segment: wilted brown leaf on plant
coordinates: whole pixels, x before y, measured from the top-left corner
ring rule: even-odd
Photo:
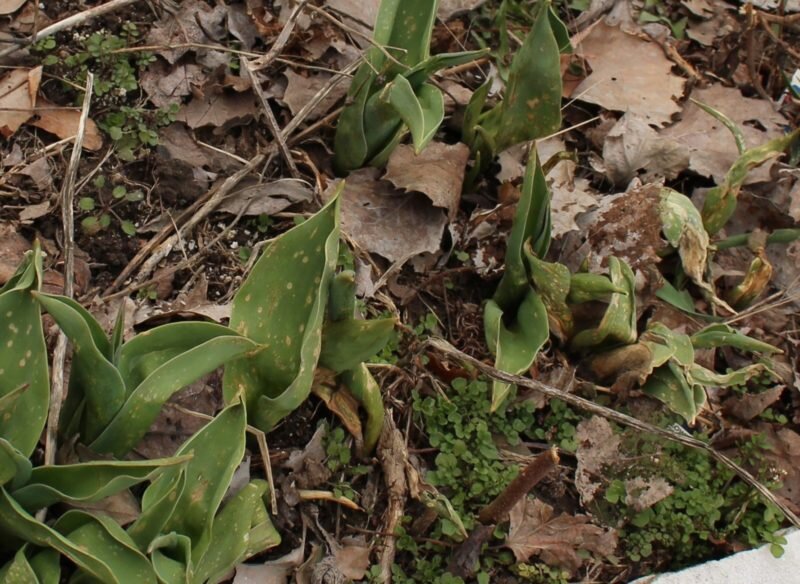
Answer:
[[[552,507],[538,500],[526,497],[511,509],[509,533],[504,546],[511,548],[518,562],[527,562],[532,556],[536,556],[549,565],[564,568],[572,572],[576,571],[584,561],[579,554],[580,549],[603,556],[609,556],[615,552],[618,537],[613,529],[604,529],[591,523],[589,516],[561,514],[556,516]]]
[[[573,95],[584,101],[599,105],[609,110],[635,113],[648,123],[659,126],[669,123],[673,115],[681,110],[676,100],[682,97],[686,81],[671,72],[674,64],[665,56],[658,44],[643,39],[601,22],[582,41],[576,51],[587,59],[593,71],[574,91]]]

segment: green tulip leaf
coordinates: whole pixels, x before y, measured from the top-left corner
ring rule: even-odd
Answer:
[[[221,582],[234,567],[253,555],[280,544],[281,538],[267,517],[271,531],[271,539],[259,538],[257,546],[253,546],[253,529],[262,527],[259,519],[266,514],[263,498],[268,488],[267,482],[259,480],[248,484],[230,499],[214,520],[212,531],[211,544],[192,572],[191,584],[202,584],[206,582]]]
[[[672,362],[655,369],[643,387],[643,392],[661,401],[674,412],[682,416],[689,424],[693,424],[696,417],[705,403],[706,399],[705,390],[700,385],[691,386],[680,367]]]
[[[45,425],[49,406],[50,389],[47,352],[43,334],[39,306],[31,292],[39,286],[41,263],[40,252],[36,251],[29,255],[14,277],[4,286],[0,295],[0,314],[3,318],[2,347],[0,351],[0,398],[3,402],[3,422],[0,426],[0,437],[7,440],[26,457],[31,455],[39,440]]]
[[[635,280],[633,272],[626,262],[612,256],[609,260],[609,271],[612,284],[617,287],[625,289],[626,293],[613,293],[603,318],[597,327],[581,331],[574,336],[571,342],[572,350],[584,350],[604,344],[630,344],[636,341],[637,336],[636,319],[637,321],[635,298]]]
[[[11,489],[27,483],[30,477],[32,470],[32,465],[29,459],[21,453],[9,442],[6,439],[0,438],[0,486],[5,485],[11,482]]]
[[[367,419],[364,427],[363,444],[363,454],[371,453],[377,444],[383,428],[385,413],[380,387],[363,362],[356,367],[342,374],[342,382],[365,410]]]
[[[691,342],[696,349],[716,348],[725,346],[729,346],[745,351],[758,352],[770,354],[775,353],[779,353],[782,351],[776,347],[743,334],[726,324],[719,323],[711,325],[696,333],[691,338]]]
[[[112,520],[76,511],[66,512],[52,528],[38,521],[24,510],[4,489],[0,489],[0,532],[42,547],[50,547],[68,558],[82,570],[104,583],[119,584],[130,582],[155,583],[156,579],[149,562],[133,546],[123,531]]]
[[[549,328],[546,308],[539,294],[530,287],[510,324],[505,323],[503,310],[493,299],[487,302],[484,313],[485,331],[489,346],[495,354],[495,367],[510,374],[518,374],[527,370],[533,363],[539,351],[549,337]],[[492,388],[492,400],[491,411],[496,411],[503,403],[508,396],[512,388],[511,384],[494,380]]]
[[[259,350],[226,364],[223,385],[224,397],[230,402],[241,394],[246,401],[251,423],[266,431],[299,406],[309,395],[322,343],[322,327],[339,246],[339,197],[340,187],[333,199],[314,216],[270,242],[233,299],[230,326],[239,333],[259,343]]]
[[[25,548],[28,546],[22,546],[16,553],[13,559],[0,569],[0,582],[3,584],[39,584],[39,580],[35,572],[29,562],[25,554]]]
[[[392,337],[394,333],[396,322],[394,318],[390,318],[370,320],[358,320],[351,318],[343,320],[326,323],[323,330],[322,345],[319,364],[338,373],[358,367],[360,363],[369,359],[381,351]]]
[[[176,392],[195,380],[236,358],[253,351],[258,347],[254,342],[246,338],[232,335],[232,331],[228,331],[231,335],[213,338],[179,354],[161,365],[154,371],[132,392],[119,412],[90,446],[96,452],[109,452],[120,458],[132,448],[145,434],[158,415],[164,403]]]
[[[398,75],[390,86],[388,93],[388,100],[404,123],[408,126],[412,136],[415,151],[418,155],[434,136],[444,117],[444,101],[441,92],[434,86],[427,84],[422,84],[416,91],[404,76]]]
[[[161,473],[146,490],[142,499],[140,516],[128,528],[128,534],[141,550],[147,550],[152,542],[156,539],[163,528],[171,518],[177,504],[182,498],[186,483],[186,468],[182,467],[176,472],[172,469],[167,473]]]
[[[188,459],[177,457],[142,461],[96,461],[67,465],[48,465],[34,468],[25,486],[12,491],[12,496],[25,509],[32,512],[57,502],[72,503],[95,502],[137,484],[150,479],[163,468],[186,463]]]

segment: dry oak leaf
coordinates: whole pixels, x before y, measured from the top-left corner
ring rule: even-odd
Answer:
[[[287,79],[287,86],[282,99],[287,105],[293,115],[297,114],[321,89],[330,83],[333,75],[328,73],[313,74],[306,76],[298,74],[288,68],[283,74]],[[345,78],[341,76],[326,96],[311,112],[307,118],[310,122],[328,113],[338,101],[346,95],[348,88],[348,84],[341,81]]]
[[[78,109],[70,108],[60,108],[44,99],[39,99],[35,112],[38,118],[29,123],[54,135],[61,139],[66,139],[77,135],[81,113]],[[95,122],[91,119],[87,119],[84,133],[83,146],[86,150],[97,151],[103,146],[103,138]]]
[[[26,123],[33,115],[36,104],[36,98],[42,74],[42,66],[31,69],[21,68],[15,69],[0,79],[0,129],[0,134],[7,138],[14,134],[22,124]]]
[[[140,76],[140,85],[148,95],[151,102],[159,108],[165,108],[171,105],[182,103],[182,98],[192,94],[192,87],[202,87],[208,77],[201,67],[192,63],[179,63],[172,65],[160,59],[152,63]]]
[[[603,159],[606,175],[614,184],[624,186],[642,170],[642,182],[649,182],[661,178],[673,179],[689,166],[689,149],[685,145],[659,135],[648,123],[637,114],[629,112],[622,117],[607,134],[603,146]]]
[[[660,136],[672,139],[688,147],[690,154],[690,169],[701,175],[713,178],[718,185],[739,155],[733,135],[722,123],[689,101],[683,111],[679,122],[659,132]],[[747,148],[752,148],[783,134],[782,128],[789,122],[766,101],[744,97],[738,89],[713,84],[709,88],[692,90],[691,97],[725,114],[742,130]],[[768,163],[750,172],[747,183],[769,180],[769,170],[772,165]],[[766,129],[761,131],[758,126]]]
[[[517,503],[511,510],[509,533],[506,539],[505,546],[510,548],[518,562],[526,562],[532,555],[538,555],[546,564],[563,568],[573,573],[584,563],[577,551],[584,550],[604,556],[608,556],[614,553],[617,543],[617,535],[613,529],[605,529],[591,523],[588,516],[561,514],[554,517],[553,508],[538,500],[527,497]]]
[[[386,173],[383,178],[390,181],[394,186],[407,192],[416,191],[424,194],[430,199],[434,206],[446,209],[451,221],[458,212],[466,167],[470,152],[469,148],[463,143],[450,145],[439,142],[432,142],[419,154],[415,154],[412,146],[402,144],[396,148],[389,159]]]
[[[341,198],[341,213],[342,229],[362,249],[380,255],[392,262],[401,261],[425,252],[439,251],[442,235],[448,219],[444,210],[433,206],[427,197],[419,193],[403,193],[393,188],[390,182],[378,179],[379,170],[374,168],[365,168],[352,172],[347,178]],[[340,181],[334,181],[326,192],[326,196],[330,196]]]
[[[221,39],[225,32],[222,25],[226,15],[226,8],[223,4],[212,8],[206,3],[199,0],[184,0],[180,5],[178,13],[174,15],[165,10],[163,19],[155,23],[145,40],[145,45],[166,47],[155,52],[166,59],[172,65],[191,49],[186,46],[169,50],[170,46],[193,44],[210,44]]]
[[[672,115],[682,110],[675,100],[682,97],[686,81],[671,72],[673,64],[664,54],[658,44],[643,39],[601,22],[579,43],[578,52],[591,64],[592,72],[572,93],[584,101],[599,105],[608,110],[631,112],[639,115],[652,125],[662,126],[671,121]]]
[[[186,123],[188,127],[194,129],[205,126],[213,126],[226,129],[238,125],[242,125],[252,118],[258,110],[253,93],[224,93],[212,94],[208,93],[202,98],[196,97],[187,105],[181,108],[176,117],[177,120]]]

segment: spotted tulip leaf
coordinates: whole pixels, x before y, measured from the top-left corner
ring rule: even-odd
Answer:
[[[533,9],[534,22],[523,44],[514,56],[509,70],[504,99],[493,108],[483,113],[474,125],[474,112],[469,121],[475,129],[466,129],[466,135],[474,138],[468,142],[474,153],[480,153],[482,164],[487,165],[495,155],[513,145],[543,137],[556,132],[561,126],[561,104],[562,88],[560,62],[560,49],[570,50],[569,44],[565,42],[563,25],[552,11],[549,2],[539,2]],[[483,133],[476,130],[482,127]]]
[[[571,336],[574,324],[573,314],[567,303],[571,281],[571,276],[568,268],[564,264],[546,262],[538,258],[532,251],[529,244],[525,244],[525,257],[534,287],[539,293],[543,302],[546,307],[551,330],[562,342]]]
[[[385,415],[384,406],[379,384],[373,377],[364,363],[360,363],[357,367],[347,371],[342,375],[342,382],[365,410],[367,418],[363,434],[363,448],[364,454],[372,452],[377,444],[382,431]]]
[[[330,284],[338,254],[339,234],[339,197],[338,192],[330,202],[312,217],[270,242],[233,299],[230,327],[259,344],[257,350],[226,365],[223,383],[224,397],[230,402],[241,394],[246,401],[251,423],[266,432],[301,404],[309,395],[322,343],[322,327],[328,300]]]
[[[713,294],[713,289],[705,278],[709,245],[709,236],[704,227],[700,213],[688,197],[669,188],[662,188],[659,209],[663,232],[671,246],[677,249],[685,272],[697,285]]]
[[[257,345],[249,339],[235,335],[229,329],[226,335],[213,338],[175,356],[160,365],[135,388],[117,414],[90,446],[96,452],[111,453],[120,458],[132,448],[145,434],[158,415],[163,405],[173,394],[193,381],[238,357],[257,349]]]
[[[29,457],[35,448],[45,426],[49,405],[50,388],[47,351],[43,334],[39,306],[32,295],[41,285],[41,253],[37,244],[11,278],[0,290],[0,315],[3,319],[3,329],[0,344],[0,400],[4,400],[3,422],[0,426],[0,437],[5,439],[24,456]]]
[[[82,571],[105,583],[112,584],[123,584],[129,582],[156,583],[156,578],[149,561],[132,545],[131,539],[112,520],[77,511],[68,511],[51,527],[38,521],[24,510],[4,489],[0,489],[0,532],[5,537],[12,537],[42,547],[52,548],[73,562]]]
[[[593,301],[602,300],[607,301],[613,293],[627,294],[627,288],[615,285],[609,278],[602,274],[588,273],[576,273],[571,275],[568,298],[569,304],[578,304]]]
[[[225,493],[229,487],[235,470],[243,458],[245,445],[246,415],[244,404],[238,401],[228,407],[182,445],[175,456],[192,456],[185,467],[173,467],[165,469],[162,476],[147,489],[143,504],[143,514],[148,512],[146,505],[162,501],[165,491],[176,494],[177,490],[170,490],[181,482],[173,477],[185,472],[185,487],[179,495],[173,511],[160,531],[165,534],[173,532],[188,537],[192,545],[192,556],[197,562],[206,552],[211,542],[213,521]],[[137,542],[141,543],[144,530],[134,524],[131,529],[138,532]]]
[[[635,279],[632,270],[624,261],[612,256],[609,260],[609,270],[611,282],[617,287],[626,289],[626,293],[613,293],[601,321],[597,327],[581,331],[574,336],[571,342],[572,350],[584,350],[604,344],[630,344],[636,341],[637,333],[636,325],[635,286]]]
[[[22,546],[16,553],[13,559],[0,569],[0,581],[4,584],[39,584],[39,580],[28,560],[25,554],[25,546]]]
[[[33,469],[25,485],[11,491],[12,496],[26,510],[33,512],[57,502],[70,503],[82,503],[98,501],[141,482],[152,479],[162,468],[186,463],[189,459],[176,457],[141,461],[106,461],[102,460],[68,465],[50,465],[37,467]]]
[[[182,467],[175,472],[172,468],[167,472],[162,472],[145,491],[142,499],[140,516],[129,526],[127,531],[140,550],[147,550],[150,544],[156,539],[166,523],[170,520],[178,502],[182,498],[186,483],[186,468]]]
[[[742,350],[754,352],[760,352],[769,354],[782,352],[776,347],[743,334],[726,324],[718,323],[709,326],[691,336],[691,342],[696,349],[716,348],[726,346],[733,347]]]
[[[701,385],[690,385],[680,367],[671,360],[669,363],[654,370],[643,387],[643,392],[665,403],[670,409],[683,417],[689,424],[693,424],[696,417],[706,401],[706,393]]]
[[[253,555],[280,544],[281,538],[269,520],[263,498],[268,489],[267,482],[260,480],[249,483],[230,499],[214,519],[211,540],[208,549],[192,570],[191,584],[199,584],[223,581],[234,567]],[[270,537],[254,537],[256,533],[266,527],[261,520],[266,516]]]

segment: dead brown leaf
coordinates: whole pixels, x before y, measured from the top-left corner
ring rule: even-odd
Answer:
[[[273,215],[282,211],[293,204],[310,201],[313,197],[314,191],[307,182],[297,179],[281,179],[264,183],[259,183],[254,179],[245,179],[239,183],[239,188],[234,192],[220,205],[219,210],[236,215],[242,212],[247,215]]]
[[[31,247],[27,239],[20,234],[16,226],[12,223],[0,222],[0,286],[6,283],[16,271],[17,267],[21,262],[25,254]]]
[[[287,80],[287,86],[282,99],[288,106],[292,114],[295,115],[324,87],[330,82],[334,75],[327,73],[319,73],[306,76],[295,73],[289,68],[283,73]],[[348,83],[339,81],[308,116],[307,120],[312,121],[321,117],[328,113],[338,101],[346,95],[348,88]]]
[[[686,35],[691,39],[705,46],[712,46],[717,39],[724,37],[736,30],[737,24],[735,17],[735,8],[722,0],[682,0],[682,4],[697,18],[690,18],[686,28]]]
[[[649,508],[673,493],[674,487],[661,477],[653,477],[646,479],[639,477],[625,481],[626,497],[625,504],[639,512]]]
[[[13,70],[0,79],[0,125],[0,134],[7,138],[14,134],[22,124],[26,123],[32,116],[37,102],[36,98],[42,74],[42,67],[40,66],[32,69],[20,68]]]
[[[447,209],[449,220],[454,219],[459,209],[463,182],[467,163],[470,154],[468,146],[461,143],[450,145],[439,142],[432,142],[418,155],[414,153],[413,146],[401,145],[396,148],[389,159],[383,179],[392,182],[394,186],[407,192],[414,191],[425,194],[436,207]]]
[[[219,40],[224,36],[225,30],[223,24],[226,17],[226,6],[218,5],[212,8],[206,3],[200,0],[185,0],[179,4],[180,8],[175,15],[165,10],[163,19],[155,23],[149,32],[145,40],[145,44],[166,47],[155,52],[165,58],[170,64],[174,64],[179,59],[188,52],[197,49],[183,48],[168,49],[168,47],[184,44],[209,44]]]
[[[661,136],[643,119],[638,114],[626,113],[606,135],[603,148],[603,159],[606,175],[615,185],[624,186],[642,171],[641,178],[643,182],[652,182],[661,178],[672,179],[689,166],[689,151],[686,146],[675,141]]]
[[[780,399],[785,387],[780,384],[763,392],[757,393],[746,393],[740,396],[733,396],[727,399],[723,404],[723,409],[725,413],[734,417],[742,421],[747,422],[757,417],[767,408]]]
[[[679,122],[659,132],[660,136],[672,139],[688,147],[690,154],[690,168],[701,175],[713,178],[719,184],[739,155],[733,136],[723,124],[691,102],[686,103]],[[766,101],[744,97],[738,89],[725,87],[721,85],[713,85],[706,88],[695,88],[690,97],[714,108],[729,117],[742,130],[748,149],[784,134],[782,128],[788,121]],[[747,182],[768,181],[771,164],[767,163],[749,174]],[[762,126],[765,130],[758,129],[758,125]]]
[[[581,501],[585,505],[592,501],[602,485],[603,468],[619,460],[620,436],[615,434],[609,422],[604,418],[597,416],[580,422],[577,427],[576,439],[578,446],[576,452],[577,464],[575,478],[576,487],[581,497]]]
[[[372,168],[363,168],[351,173],[348,177],[341,198],[342,229],[362,249],[379,255],[393,262],[403,260],[425,252],[435,252],[439,250],[443,232],[447,222],[446,212],[432,205],[427,197],[418,193],[403,193],[394,189],[388,181],[378,180],[379,170]],[[329,197],[339,181],[335,181],[326,192]]]
[[[578,47],[578,52],[586,58],[591,66],[592,72],[572,93],[581,100],[599,105],[609,110],[636,113],[648,123],[661,126],[669,122],[672,116],[681,109],[675,100],[683,96],[685,81],[671,72],[673,64],[664,54],[658,44],[644,40],[601,22],[583,39]]]
[[[205,126],[214,126],[224,131],[232,127],[246,123],[254,117],[258,109],[255,97],[250,93],[230,93],[224,92],[215,94],[208,93],[201,97],[194,97],[189,104],[183,106],[176,116],[177,120],[186,123],[188,127],[194,129]]]
[[[182,98],[193,93],[193,88],[202,87],[208,77],[201,67],[192,63],[182,63],[170,64],[163,60],[159,59],[152,63],[148,67],[140,76],[140,84],[149,97],[150,101],[159,108],[166,108],[174,104],[182,104]]]
[[[37,117],[30,124],[55,135],[61,139],[71,138],[77,134],[81,112],[73,108],[60,108],[44,99],[39,99],[35,112]],[[86,150],[98,151],[103,145],[103,138],[95,122],[89,118],[86,122],[83,145]]]
[[[660,263],[659,251],[666,245],[660,234],[662,225],[659,212],[661,185],[652,184],[624,193],[602,197],[597,210],[591,212],[587,220],[588,238],[592,253],[592,268],[600,268],[605,257],[613,255],[625,260],[634,270]]]
[[[333,551],[335,562],[339,572],[349,579],[355,581],[362,580],[370,566],[370,557],[371,548],[361,540],[354,538],[342,538],[342,545],[335,547]]]
[[[278,559],[260,564],[241,564],[237,566],[233,584],[287,584],[290,576],[304,561],[305,540],[303,544]]]
[[[184,124],[174,123],[162,129],[159,133],[159,151],[164,150],[169,154],[168,158],[185,162],[195,168],[217,173],[235,170],[240,167],[240,163],[231,157],[198,143]]]
[[[591,523],[588,516],[562,514],[554,517],[553,508],[541,501],[526,497],[513,507],[510,514],[510,526],[505,545],[511,549],[519,562],[525,562],[532,556],[537,555],[548,565],[560,567],[574,572],[582,565],[583,559],[578,555],[578,550],[584,550],[604,556],[612,555],[617,545],[616,531],[604,529]]]

